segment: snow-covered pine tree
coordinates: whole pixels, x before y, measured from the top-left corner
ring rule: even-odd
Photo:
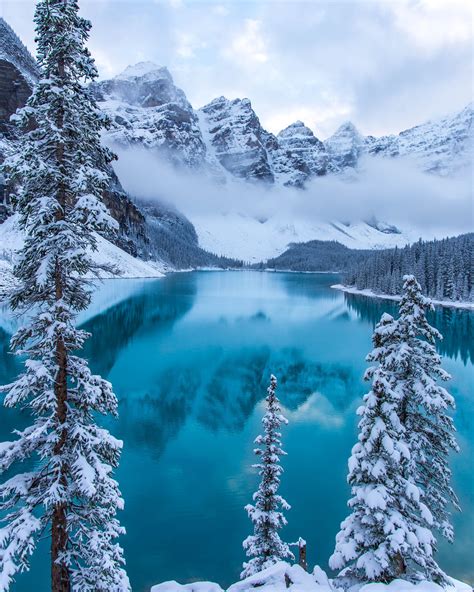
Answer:
[[[396,377],[396,387],[401,404],[400,418],[407,431],[411,458],[408,464],[408,469],[412,478],[423,491],[423,499],[433,517],[433,526],[441,532],[449,541],[453,541],[453,531],[450,519],[450,506],[459,509],[458,500],[450,484],[451,476],[449,465],[449,455],[451,451],[458,451],[453,421],[448,412],[455,407],[454,397],[438,382],[450,380],[450,375],[441,368],[441,356],[436,352],[435,341],[442,338],[440,333],[428,323],[425,313],[433,308],[431,301],[423,296],[419,284],[413,275],[404,275],[403,295],[400,303],[398,324],[399,342],[392,361],[392,371]],[[440,569],[436,566],[429,572],[429,576],[438,577]]]
[[[352,496],[348,503],[351,512],[341,525],[341,529],[336,538],[335,550],[329,561],[331,569],[342,570],[340,577],[341,583],[388,581],[405,576],[412,566],[424,568],[426,551],[434,542],[430,533],[431,515],[422,500],[422,493],[418,487],[409,477],[405,468],[410,456],[406,430],[399,418],[400,402],[393,375],[387,366],[398,344],[398,324],[389,314],[384,314],[373,333],[374,348],[366,359],[377,364],[367,370],[364,379],[372,381],[372,389],[364,396],[363,405],[356,411],[360,417],[358,442],[353,448],[349,463],[348,483],[352,486]]]
[[[287,419],[282,415],[279,401],[276,395],[277,379],[271,374],[270,384],[267,390],[266,405],[266,412],[262,420],[264,428],[264,434],[257,437],[255,443],[260,446],[255,449],[255,454],[261,458],[260,463],[252,466],[258,469],[261,480],[258,490],[253,496],[254,505],[249,504],[245,508],[254,526],[254,534],[245,539],[243,546],[250,560],[243,564],[242,579],[259,572],[279,561],[287,558],[295,559],[287,543],[282,541],[278,532],[287,522],[281,510],[288,510],[291,506],[277,493],[280,483],[280,476],[283,470],[279,463],[281,455],[287,454],[281,448],[281,436],[279,429],[282,423],[287,424]]]
[[[421,287],[413,276],[405,276],[399,320],[384,315],[374,334],[374,349],[367,359],[379,365],[369,369],[365,377],[373,381],[372,391],[365,398],[361,413],[359,442],[354,448],[349,464],[349,481],[353,486],[353,498],[348,502],[353,512],[342,524],[336,540],[336,548],[330,562],[333,569],[349,568],[342,574],[367,581],[378,579],[385,581],[398,577],[413,580],[424,578],[442,583],[447,578],[434,559],[437,543],[433,530],[440,530],[447,539],[452,541],[453,533],[449,518],[449,505],[458,508],[458,501],[450,485],[449,452],[457,449],[452,419],[446,412],[455,405],[453,398],[437,381],[451,378],[442,368],[433,343],[442,335],[427,323],[426,312],[433,306],[421,293]],[[381,506],[372,502],[382,498],[364,493],[378,483],[380,477],[386,497]],[[380,525],[389,509],[395,511],[395,519],[388,521],[377,539],[374,535],[373,524]],[[399,463],[388,464],[387,449],[399,450]],[[389,569],[379,575],[373,571],[386,565],[386,558],[390,558]],[[375,549],[370,543],[382,543],[385,536],[387,540],[380,548]],[[388,543],[393,551],[399,545],[396,554],[387,555]],[[388,428],[397,430],[387,439],[385,433]],[[398,434],[398,445],[392,438]],[[398,490],[393,488],[398,481]]]
[[[27,569],[38,538],[48,531],[51,535],[51,575],[53,592],[122,592],[130,589],[121,548],[115,539],[124,532],[115,515],[123,504],[117,483],[111,475],[119,460],[121,443],[95,422],[98,414],[116,414],[118,405],[109,382],[92,374],[86,361],[77,355],[88,335],[75,327],[76,312],[86,308],[90,300],[88,277],[97,272],[89,254],[96,248],[96,232],[109,230],[114,224],[100,200],[108,181],[106,170],[114,155],[100,145],[100,133],[106,123],[85,84],[97,75],[94,63],[85,45],[91,25],[78,15],[78,0],[38,0],[35,15],[39,63],[41,78],[26,105],[15,118],[23,132],[20,149],[3,167],[9,182],[14,189],[14,202],[20,226],[26,238],[14,270],[19,285],[11,295],[11,306],[18,311],[28,311],[28,320],[12,339],[12,348],[26,359],[24,373],[13,383],[3,388],[6,407],[18,406],[30,411],[34,419],[32,425],[15,433],[15,440],[0,445],[0,472],[13,471],[17,464],[27,461],[28,470],[7,479],[0,487],[0,592],[8,590],[17,572]]]

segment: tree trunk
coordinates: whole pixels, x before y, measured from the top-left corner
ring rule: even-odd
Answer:
[[[395,556],[394,559],[396,566],[397,571],[397,575],[399,578],[403,578],[403,577],[406,573],[406,564],[404,559],[402,555],[398,552]]]
[[[52,592],[70,592],[70,578],[68,569],[62,558],[68,547],[68,539],[66,509],[66,503],[59,503],[53,507],[51,530],[51,558],[52,562],[51,569]],[[59,426],[64,425],[67,419],[67,354],[64,342],[62,338],[57,341],[56,352],[58,371],[55,386],[55,392],[57,405],[56,414]],[[67,437],[66,427],[61,427],[60,432],[60,437],[54,449],[54,454],[60,457]],[[67,487],[66,467],[60,464],[60,474],[59,479],[62,486]]]
[[[68,546],[68,539],[66,509],[66,503],[59,503],[53,509],[51,529],[51,558],[52,562],[51,569],[52,592],[70,592],[70,577],[68,569],[61,557],[66,551]],[[56,358],[58,369],[55,385],[56,407],[56,416],[60,437],[54,448],[54,454],[60,457],[67,437],[67,431],[64,425],[67,419],[67,352],[63,338],[59,337],[56,344]],[[63,289],[61,269],[57,262],[55,278],[55,290],[56,302],[63,298]],[[67,487],[66,467],[61,464],[59,480],[63,487]]]
[[[52,592],[70,592],[71,586],[69,570],[62,557],[68,549],[67,512],[67,503],[63,502],[55,505],[53,509],[51,528],[51,576]],[[56,358],[58,369],[55,386],[56,408],[56,417],[58,425],[59,439],[54,449],[55,456],[61,456],[67,437],[67,430],[65,426],[67,419],[67,400],[68,396],[67,377],[67,351],[63,337],[59,334],[56,345]],[[55,273],[55,298],[57,303],[63,299],[64,291],[64,283],[63,270],[60,262],[57,259]],[[57,189],[57,199],[61,207],[56,216],[57,221],[64,221],[67,197],[65,187],[61,184]],[[64,152],[65,148],[64,140],[58,142],[56,146],[56,160],[60,169],[64,174]],[[63,56],[59,56],[57,76],[60,80],[65,81],[65,61]],[[60,105],[57,112],[56,125],[61,131],[64,127],[64,106]],[[67,488],[67,466],[60,464],[60,472],[59,479],[62,486]],[[52,0],[57,5],[65,0]]]
[[[307,548],[306,541],[300,538],[298,542],[299,555],[298,562],[301,567],[306,571],[308,571],[307,558]]]

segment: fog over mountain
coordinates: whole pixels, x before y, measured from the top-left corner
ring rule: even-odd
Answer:
[[[403,245],[422,236],[428,238],[467,231],[471,225],[473,120],[472,103],[460,112],[394,135],[377,138],[362,136],[353,123],[346,123],[331,137],[322,142],[303,122],[296,122],[275,136],[263,128],[250,100],[218,98],[196,112],[166,68],[149,63],[140,63],[111,80],[98,83],[95,87],[96,96],[114,123],[105,138],[119,155],[115,169],[127,192],[141,198],[171,203],[188,217],[196,228],[201,245],[211,251],[252,261],[273,256],[284,249],[288,243],[315,239],[338,240],[349,247],[366,248]]]

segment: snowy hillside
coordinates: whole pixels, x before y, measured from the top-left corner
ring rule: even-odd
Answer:
[[[13,65],[27,82],[32,85],[36,82],[38,75],[37,66],[35,60],[13,30],[4,19],[0,17],[0,59]]]
[[[93,259],[98,264],[104,264],[113,265],[118,272],[112,276],[106,273],[103,277],[141,278],[154,277],[162,277],[166,270],[162,264],[155,262],[145,262],[130,255],[102,237],[98,236],[98,250],[93,253]],[[23,241],[21,233],[18,228],[15,216],[10,216],[0,227],[0,288],[13,283],[12,268],[16,251],[22,247]]]
[[[321,568],[315,567],[313,573],[308,573],[299,566],[280,562],[275,565],[230,586],[226,592],[249,592],[253,590],[261,592],[342,592],[342,588],[337,588],[328,578]],[[421,582],[415,585],[401,580],[395,580],[388,584],[374,583],[361,586],[355,586],[347,592],[472,592],[472,586],[453,580],[451,586],[444,588],[432,582]],[[210,582],[198,582],[182,585],[172,580],[152,587],[150,592],[224,592],[220,585]]]
[[[394,233],[386,233],[364,222],[345,224],[338,222],[321,222],[301,219],[289,221],[287,218],[276,215],[262,222],[257,218],[234,213],[218,215],[195,216],[191,218],[198,234],[200,246],[209,251],[253,263],[266,260],[284,252],[290,243],[309,241],[315,239],[326,241],[337,241],[350,248],[363,249],[378,249],[404,245],[418,239],[418,234],[414,232]]]
[[[370,136],[365,139],[365,148],[369,153],[391,157],[408,157],[414,160],[421,170],[443,176],[450,176],[473,166],[474,148],[474,106],[472,102],[461,111],[436,121],[428,122],[402,132],[396,136],[387,136],[379,138],[374,138]]]

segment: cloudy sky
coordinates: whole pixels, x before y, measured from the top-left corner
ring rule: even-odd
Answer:
[[[396,132],[431,118],[463,108],[473,97],[473,20],[474,2],[470,0],[235,0],[228,1],[174,0],[81,0],[82,14],[91,19],[94,25],[90,45],[102,78],[112,77],[131,63],[148,60],[167,66],[194,106],[200,107],[216,96],[249,97],[264,126],[274,133],[300,118],[324,140],[345,120],[352,120],[363,133],[379,134]],[[35,0],[1,0],[0,13],[34,52],[32,16]]]

